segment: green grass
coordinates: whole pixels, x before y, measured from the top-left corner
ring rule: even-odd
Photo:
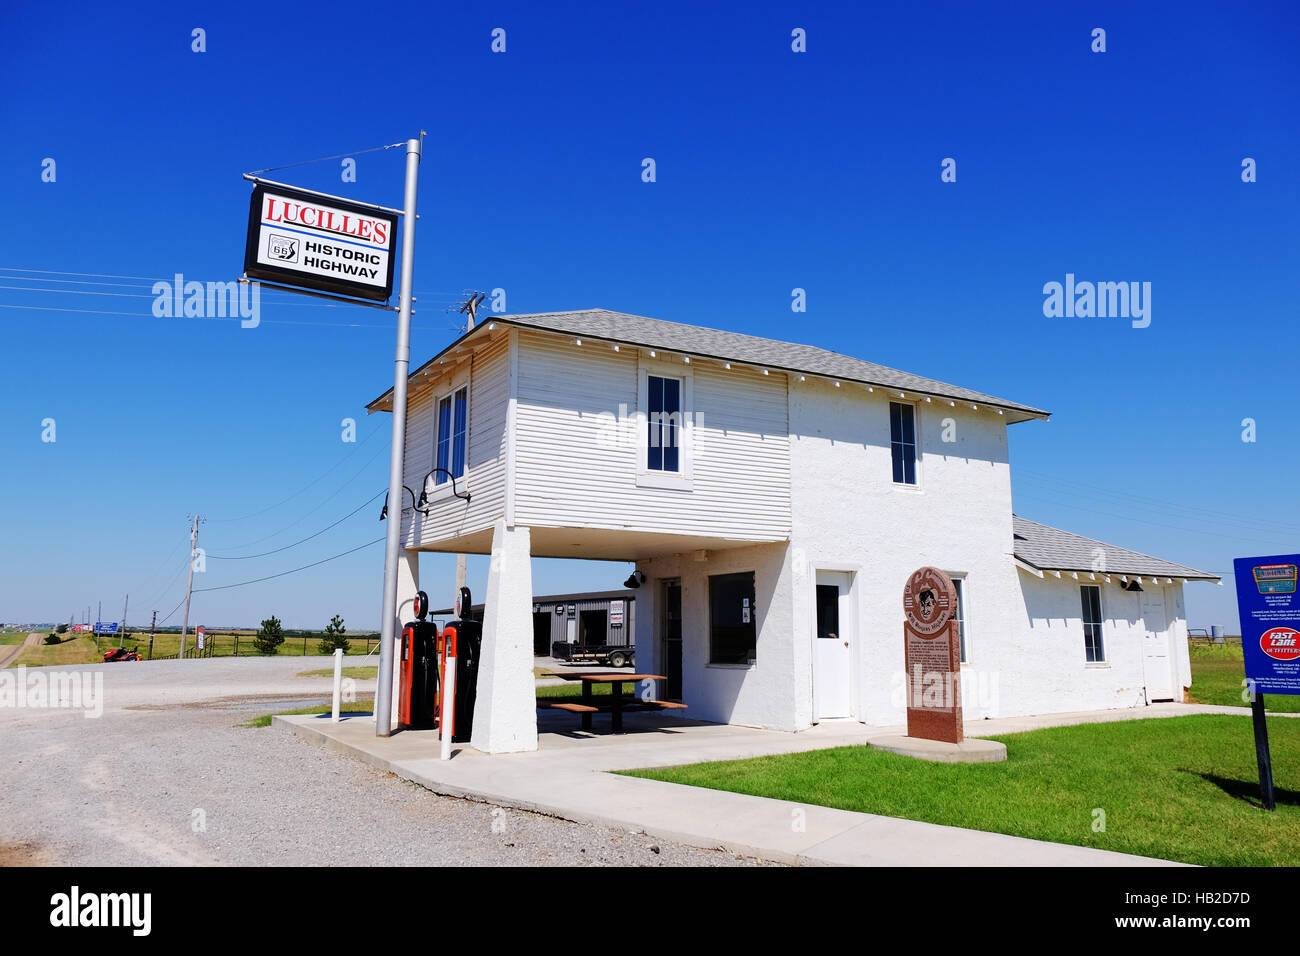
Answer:
[[[1258,779],[1250,719],[1233,715],[1194,716],[1079,725],[994,737],[1008,746],[1008,761],[997,764],[937,764],[859,747],[627,772],[631,775],[671,782],[1206,865],[1300,865],[1300,718],[1275,718],[1268,720],[1278,810],[1269,814],[1258,807]],[[1098,807],[1105,812],[1105,832],[1093,832],[1094,812]]]
[[[378,672],[378,665],[370,666],[346,666],[341,669],[343,677],[363,680],[376,679]],[[332,678],[335,670],[331,667],[300,672],[295,676],[304,678],[313,677],[321,677]]]
[[[536,688],[536,696],[540,698],[580,698],[582,694],[582,685],[579,680],[565,684],[540,686]],[[593,688],[593,697],[610,697],[613,689],[606,684],[595,684]],[[634,682],[624,682],[623,691],[624,696],[629,696],[629,685]]]
[[[241,631],[205,632],[205,645],[215,645],[213,656],[229,657],[234,656],[237,648],[239,656],[259,656],[254,645],[255,630]],[[302,636],[286,636],[285,642],[279,646],[276,657],[298,656],[321,657],[318,648],[320,634],[307,636],[305,642]],[[175,657],[179,651],[180,633],[160,633],[155,635],[153,653],[155,658],[164,657]],[[371,641],[368,648],[365,634],[349,635],[350,645],[345,656],[364,656],[375,647],[375,640]],[[148,656],[149,634],[133,631],[126,643],[138,647],[143,658]],[[195,637],[192,626],[186,636],[187,653],[195,649]]]
[[[270,727],[273,716],[332,714],[332,703],[312,705],[297,709],[277,712],[273,714],[267,714],[254,717],[240,725],[248,728]],[[340,708],[340,714],[361,713],[371,713],[373,709],[373,699],[364,699],[351,703],[341,703]]]
[[[41,644],[25,649],[18,654],[10,666],[67,666],[76,664],[102,662],[102,652],[97,650],[93,637],[79,634],[58,635],[62,643],[52,645]],[[114,646],[105,641],[104,649]]]
[[[1241,644],[1193,645],[1189,649],[1193,680],[1189,695],[1192,701],[1199,703],[1249,708],[1249,701],[1243,699],[1244,668]],[[1265,697],[1266,709],[1271,712],[1288,713],[1300,713],[1300,695],[1275,695]]]
[[[20,632],[14,631],[0,632],[0,645],[11,645],[24,643],[29,632],[25,631]],[[66,635],[60,635],[61,638]]]

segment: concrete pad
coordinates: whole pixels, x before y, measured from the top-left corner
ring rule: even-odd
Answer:
[[[873,749],[935,762],[954,763],[988,763],[1005,761],[1007,757],[1006,746],[1000,742],[978,738],[965,738],[960,744],[903,735],[888,735],[871,739],[868,744]]]
[[[372,722],[364,718],[332,721],[312,716],[275,717],[274,725],[408,779],[436,793],[547,814],[574,821],[637,830],[672,841],[798,865],[909,866],[913,865],[1152,866],[1177,865],[1168,861],[870,814],[618,775],[608,771],[678,765],[847,746],[863,746],[878,738],[900,735],[901,728],[870,727],[854,722],[835,722],[795,734],[677,719],[655,714],[629,714],[624,725],[628,733],[587,735],[568,730],[540,734],[538,751],[489,755],[458,744],[450,761],[439,760],[437,737],[433,731],[408,731],[376,739]]]

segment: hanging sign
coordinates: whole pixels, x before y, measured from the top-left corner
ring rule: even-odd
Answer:
[[[244,269],[246,276],[305,288],[379,301],[387,300],[392,294],[397,215],[367,206],[259,182],[254,188],[251,197]]]

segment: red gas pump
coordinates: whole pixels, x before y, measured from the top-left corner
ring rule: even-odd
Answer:
[[[448,672],[448,659],[455,660],[455,685],[450,722],[450,741],[466,742],[471,738],[476,697],[476,687],[482,637],[482,623],[470,618],[471,598],[468,587],[461,587],[459,609],[460,619],[450,622],[443,628],[440,652],[441,668],[444,686],[453,678]],[[438,715],[443,712],[441,696],[438,703]]]
[[[414,604],[417,619],[405,625],[402,631],[400,650],[398,717],[399,727],[406,729],[430,729],[436,725],[438,686],[437,624],[423,620],[428,612],[428,596],[422,591],[417,594]]]

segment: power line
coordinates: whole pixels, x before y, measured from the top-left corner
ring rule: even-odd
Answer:
[[[1165,499],[1157,499],[1102,487],[1073,479],[1058,477],[1028,469],[1021,468],[1016,471],[1016,475],[1027,476],[1031,482],[1049,483],[1055,485],[1071,485],[1104,497],[1128,499],[1136,503],[1173,512],[1180,511],[1186,513],[1178,517],[1196,517],[1207,516],[1236,523],[1251,523],[1258,524],[1269,530],[1275,530],[1280,527],[1276,521],[1244,517],[1239,515],[1193,505],[1178,504]],[[1300,530],[1300,526],[1289,526],[1294,530]]]
[[[0,266],[0,272],[29,272],[41,275],[78,276],[85,278],[98,278],[131,279],[144,282],[173,281],[175,276],[171,275],[162,277],[148,277],[117,274],[90,273],[70,271],[60,271]],[[416,297],[443,297],[457,299],[463,298],[463,292],[438,291],[413,292]],[[28,278],[19,276],[12,276],[11,278]],[[59,281],[57,280],[39,280],[43,281]],[[38,281],[33,278],[28,281]]]
[[[383,431],[382,427],[377,427],[337,462],[310,482],[286,498],[257,512],[235,518],[219,519],[209,519],[209,523],[235,523],[267,513],[296,498],[351,460],[352,456],[373,437]],[[372,456],[363,469],[355,474],[329,497],[302,516],[293,524],[288,525],[276,532],[259,539],[238,545],[231,546],[232,551],[255,545],[276,536],[312,514],[354,481],[374,460],[376,456]]]
[[[387,491],[382,491],[377,493],[348,514],[324,528],[305,538],[293,543],[274,550],[253,555],[241,556],[206,555],[207,558],[215,560],[243,560],[264,557],[287,550],[312,539],[335,527],[353,516],[375,500]]]
[[[208,588],[194,589],[194,593],[206,592],[240,587],[281,577],[314,567],[334,560],[384,541],[384,537],[382,536],[364,544],[316,562],[275,574],[232,584]]]

